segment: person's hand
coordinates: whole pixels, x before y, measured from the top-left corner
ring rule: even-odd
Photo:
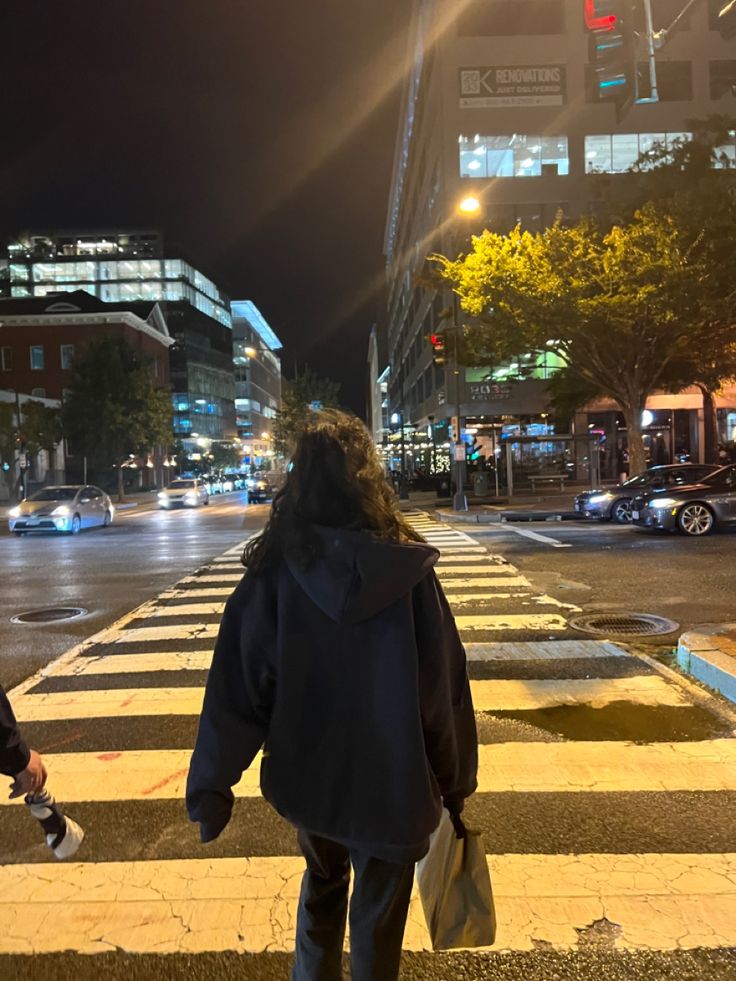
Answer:
[[[47,773],[41,757],[36,751],[31,750],[28,765],[24,770],[17,774],[11,786],[10,800],[27,794],[34,793],[43,787],[47,778]]]

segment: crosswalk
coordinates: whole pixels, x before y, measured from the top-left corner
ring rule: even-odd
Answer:
[[[538,592],[520,571],[461,531],[412,511],[408,520],[442,553],[437,569],[466,645],[480,740],[478,792],[467,805],[468,823],[483,831],[498,909],[499,929],[496,949],[475,955],[487,959],[579,950],[593,942],[617,951],[719,950],[736,944],[736,843],[732,817],[736,796],[736,740],[729,720],[702,708],[650,665],[608,642],[574,640],[567,619],[576,609]],[[257,760],[237,787],[233,821],[219,840],[203,849],[183,810],[184,786],[212,648],[226,597],[242,575],[239,544],[67,654],[10,694],[27,741],[44,753],[52,788],[88,833],[77,859],[53,865],[24,806],[0,799],[0,977],[5,955],[107,953],[203,956],[224,952],[256,955],[264,962],[293,952],[296,902],[303,865],[293,832],[260,798]],[[405,937],[406,953],[427,958],[427,977],[436,975],[420,908],[414,898]]]

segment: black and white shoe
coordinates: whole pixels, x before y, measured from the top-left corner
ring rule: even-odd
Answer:
[[[84,830],[74,821],[64,814],[52,795],[45,788],[32,795],[26,795],[25,802],[29,807],[31,813],[40,823],[46,835],[46,841],[57,859],[62,860],[70,857],[76,853],[84,838]]]

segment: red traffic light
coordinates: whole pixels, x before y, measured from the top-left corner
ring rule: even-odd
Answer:
[[[596,16],[595,5],[595,0],[584,0],[584,17],[587,28],[592,31],[606,31],[613,30],[616,24],[617,18],[615,14],[608,14],[601,16]]]
[[[444,350],[444,338],[440,335],[435,333],[431,333],[429,337],[430,342],[435,350],[438,351]]]

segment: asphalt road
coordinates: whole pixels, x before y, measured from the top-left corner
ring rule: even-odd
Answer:
[[[16,538],[3,527],[0,538],[0,682],[7,690],[77,643],[100,630],[163,589],[262,527],[268,511],[268,505],[247,505],[245,492],[213,497],[208,507],[170,511],[144,506],[118,512],[113,526],[85,531],[76,536],[39,533]],[[58,606],[86,608],[87,614],[79,619],[48,624],[15,624],[9,618],[26,611]]]
[[[532,580],[536,587],[562,601],[579,605],[586,613],[602,610],[655,614],[674,620],[685,630],[699,624],[734,620],[734,597],[736,593],[736,530],[721,531],[702,539],[691,539],[675,534],[648,533],[631,527],[595,522],[544,521],[487,525],[457,524],[493,551],[498,550]]]
[[[734,534],[699,541],[641,536],[629,529],[588,524],[461,525],[493,554],[481,556],[476,544],[448,541],[448,530],[423,529],[445,553],[439,574],[464,624],[463,640],[476,649],[469,668],[483,753],[515,753],[514,759],[568,759],[574,770],[578,753],[592,761],[578,778],[549,766],[539,787],[532,778],[533,765],[497,770],[468,803],[467,820],[483,833],[488,853],[526,862],[556,885],[557,856],[566,856],[564,869],[587,868],[586,861],[617,870],[629,882],[631,862],[655,868],[682,855],[698,869],[733,853],[734,788],[678,778],[670,786],[654,763],[638,763],[639,785],[627,783],[627,758],[660,760],[659,748],[685,762],[699,753],[706,762],[733,730],[732,721],[670,690],[650,664],[629,656],[572,655],[572,633],[563,621],[548,646],[548,626],[533,627],[535,617],[565,620],[567,612],[548,597],[590,609],[626,609],[672,616],[685,624],[732,616]],[[242,495],[229,495],[193,512],[130,511],[111,528],[71,537],[0,537],[0,681],[9,687],[78,642],[201,567],[210,567],[122,627],[119,635],[79,658],[81,672],[51,674],[17,699],[27,739],[43,753],[109,765],[104,788],[84,789],[85,771],[69,769],[61,784],[74,816],[88,831],[78,875],[93,874],[105,863],[131,863],[131,871],[157,861],[166,875],[176,863],[205,856],[177,795],[159,790],[177,776],[158,761],[149,783],[139,781],[135,753],[148,750],[167,758],[192,747],[197,720],[190,694],[204,684],[206,665],[198,632],[216,625],[223,594],[239,571],[222,555],[264,524],[267,506],[246,506]],[[586,981],[604,977],[616,981],[736,981],[734,948],[615,950],[616,921],[582,917],[575,950],[559,949],[543,938],[529,951],[439,954],[404,952],[401,979],[489,981]],[[293,959],[290,953],[235,954],[229,948],[197,954],[126,953],[126,941],[110,944],[112,952],[81,956],[72,950],[1,957],[0,978],[129,979],[220,978],[287,979]],[[205,854],[214,867],[241,855],[287,865],[298,853],[293,830],[257,796],[238,798],[231,824]],[[0,864],[10,882],[16,864],[59,878],[35,827],[20,807],[3,811]],[[66,625],[24,626],[8,621],[15,612],[62,604],[86,606],[90,614]],[[513,640],[522,645],[512,658],[481,657],[478,649],[488,642]],[[193,633],[142,638],[130,633],[175,625]],[[44,925],[53,941],[55,916],[65,914],[52,884],[48,899],[56,906]],[[114,765],[130,778],[122,795],[114,791]],[[123,711],[134,692],[149,708]],[[491,632],[488,623],[505,616],[510,628]],[[104,661],[131,661],[105,674]],[[156,709],[158,691],[166,691],[166,710]],[[64,712],[55,714],[53,700],[68,698]],[[487,577],[481,594],[468,577]],[[575,694],[575,687],[591,683],[591,695]],[[605,787],[591,785],[591,775],[607,780]],[[211,611],[200,607],[209,588]],[[171,671],[171,658],[181,658],[181,668]],[[503,919],[510,900],[498,900]],[[659,686],[654,701],[645,694]]]

